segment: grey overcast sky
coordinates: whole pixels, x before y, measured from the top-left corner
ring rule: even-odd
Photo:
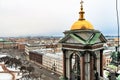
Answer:
[[[36,35],[46,35],[44,36],[51,35],[49,36],[63,35],[63,32],[66,30],[70,30],[71,27],[74,22],[78,20],[79,14],[78,14],[80,7],[80,0],[0,0],[0,37],[5,36],[17,36]],[[115,7],[115,0],[83,0],[84,2],[84,4],[85,18],[93,24],[95,29],[98,30],[99,30],[105,34],[117,34],[116,14]],[[120,2],[118,2],[119,8],[119,16],[120,14]]]

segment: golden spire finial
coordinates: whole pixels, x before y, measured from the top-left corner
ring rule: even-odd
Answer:
[[[80,16],[79,14],[79,20],[86,20],[84,18],[84,14],[85,12],[83,10],[83,1],[81,0],[80,5],[81,3],[80,13],[79,11]]]

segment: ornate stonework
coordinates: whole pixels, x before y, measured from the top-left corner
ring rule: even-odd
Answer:
[[[64,38],[60,40],[61,45],[62,43],[63,55],[63,69],[64,77],[69,80],[94,80],[94,79],[96,80],[100,77],[98,76],[102,76],[103,64],[102,57],[103,59],[102,53],[103,55],[103,48],[104,50],[103,44],[107,41],[103,35],[102,34],[102,33],[96,30],[76,30],[72,31],[67,31],[63,33],[65,33],[65,37]]]

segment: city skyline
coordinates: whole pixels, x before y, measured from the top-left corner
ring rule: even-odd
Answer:
[[[50,36],[61,36],[65,30],[70,30],[71,27],[74,22],[78,20],[79,16],[80,6],[80,1],[82,0],[58,0],[60,1],[54,0],[0,0],[0,37],[9,36],[25,36],[38,35],[43,36],[41,35]],[[113,35],[117,34],[117,24],[116,17],[115,0],[96,0],[98,1],[94,0],[90,1],[91,0],[83,0],[84,2],[85,19],[91,22],[96,30],[100,30],[103,34],[108,35]],[[119,5],[118,7],[119,9],[120,5],[118,4]],[[118,10],[119,12],[120,10],[120,9]],[[117,2],[119,3],[119,1]]]

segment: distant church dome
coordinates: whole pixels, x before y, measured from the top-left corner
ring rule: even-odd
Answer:
[[[81,11],[79,12],[80,16],[79,14],[79,20],[77,21],[72,25],[71,30],[75,30],[80,29],[85,30],[90,29],[94,29],[93,25],[88,21],[84,19],[84,14],[85,12],[83,10],[83,4],[82,6],[83,2],[81,2]]]

